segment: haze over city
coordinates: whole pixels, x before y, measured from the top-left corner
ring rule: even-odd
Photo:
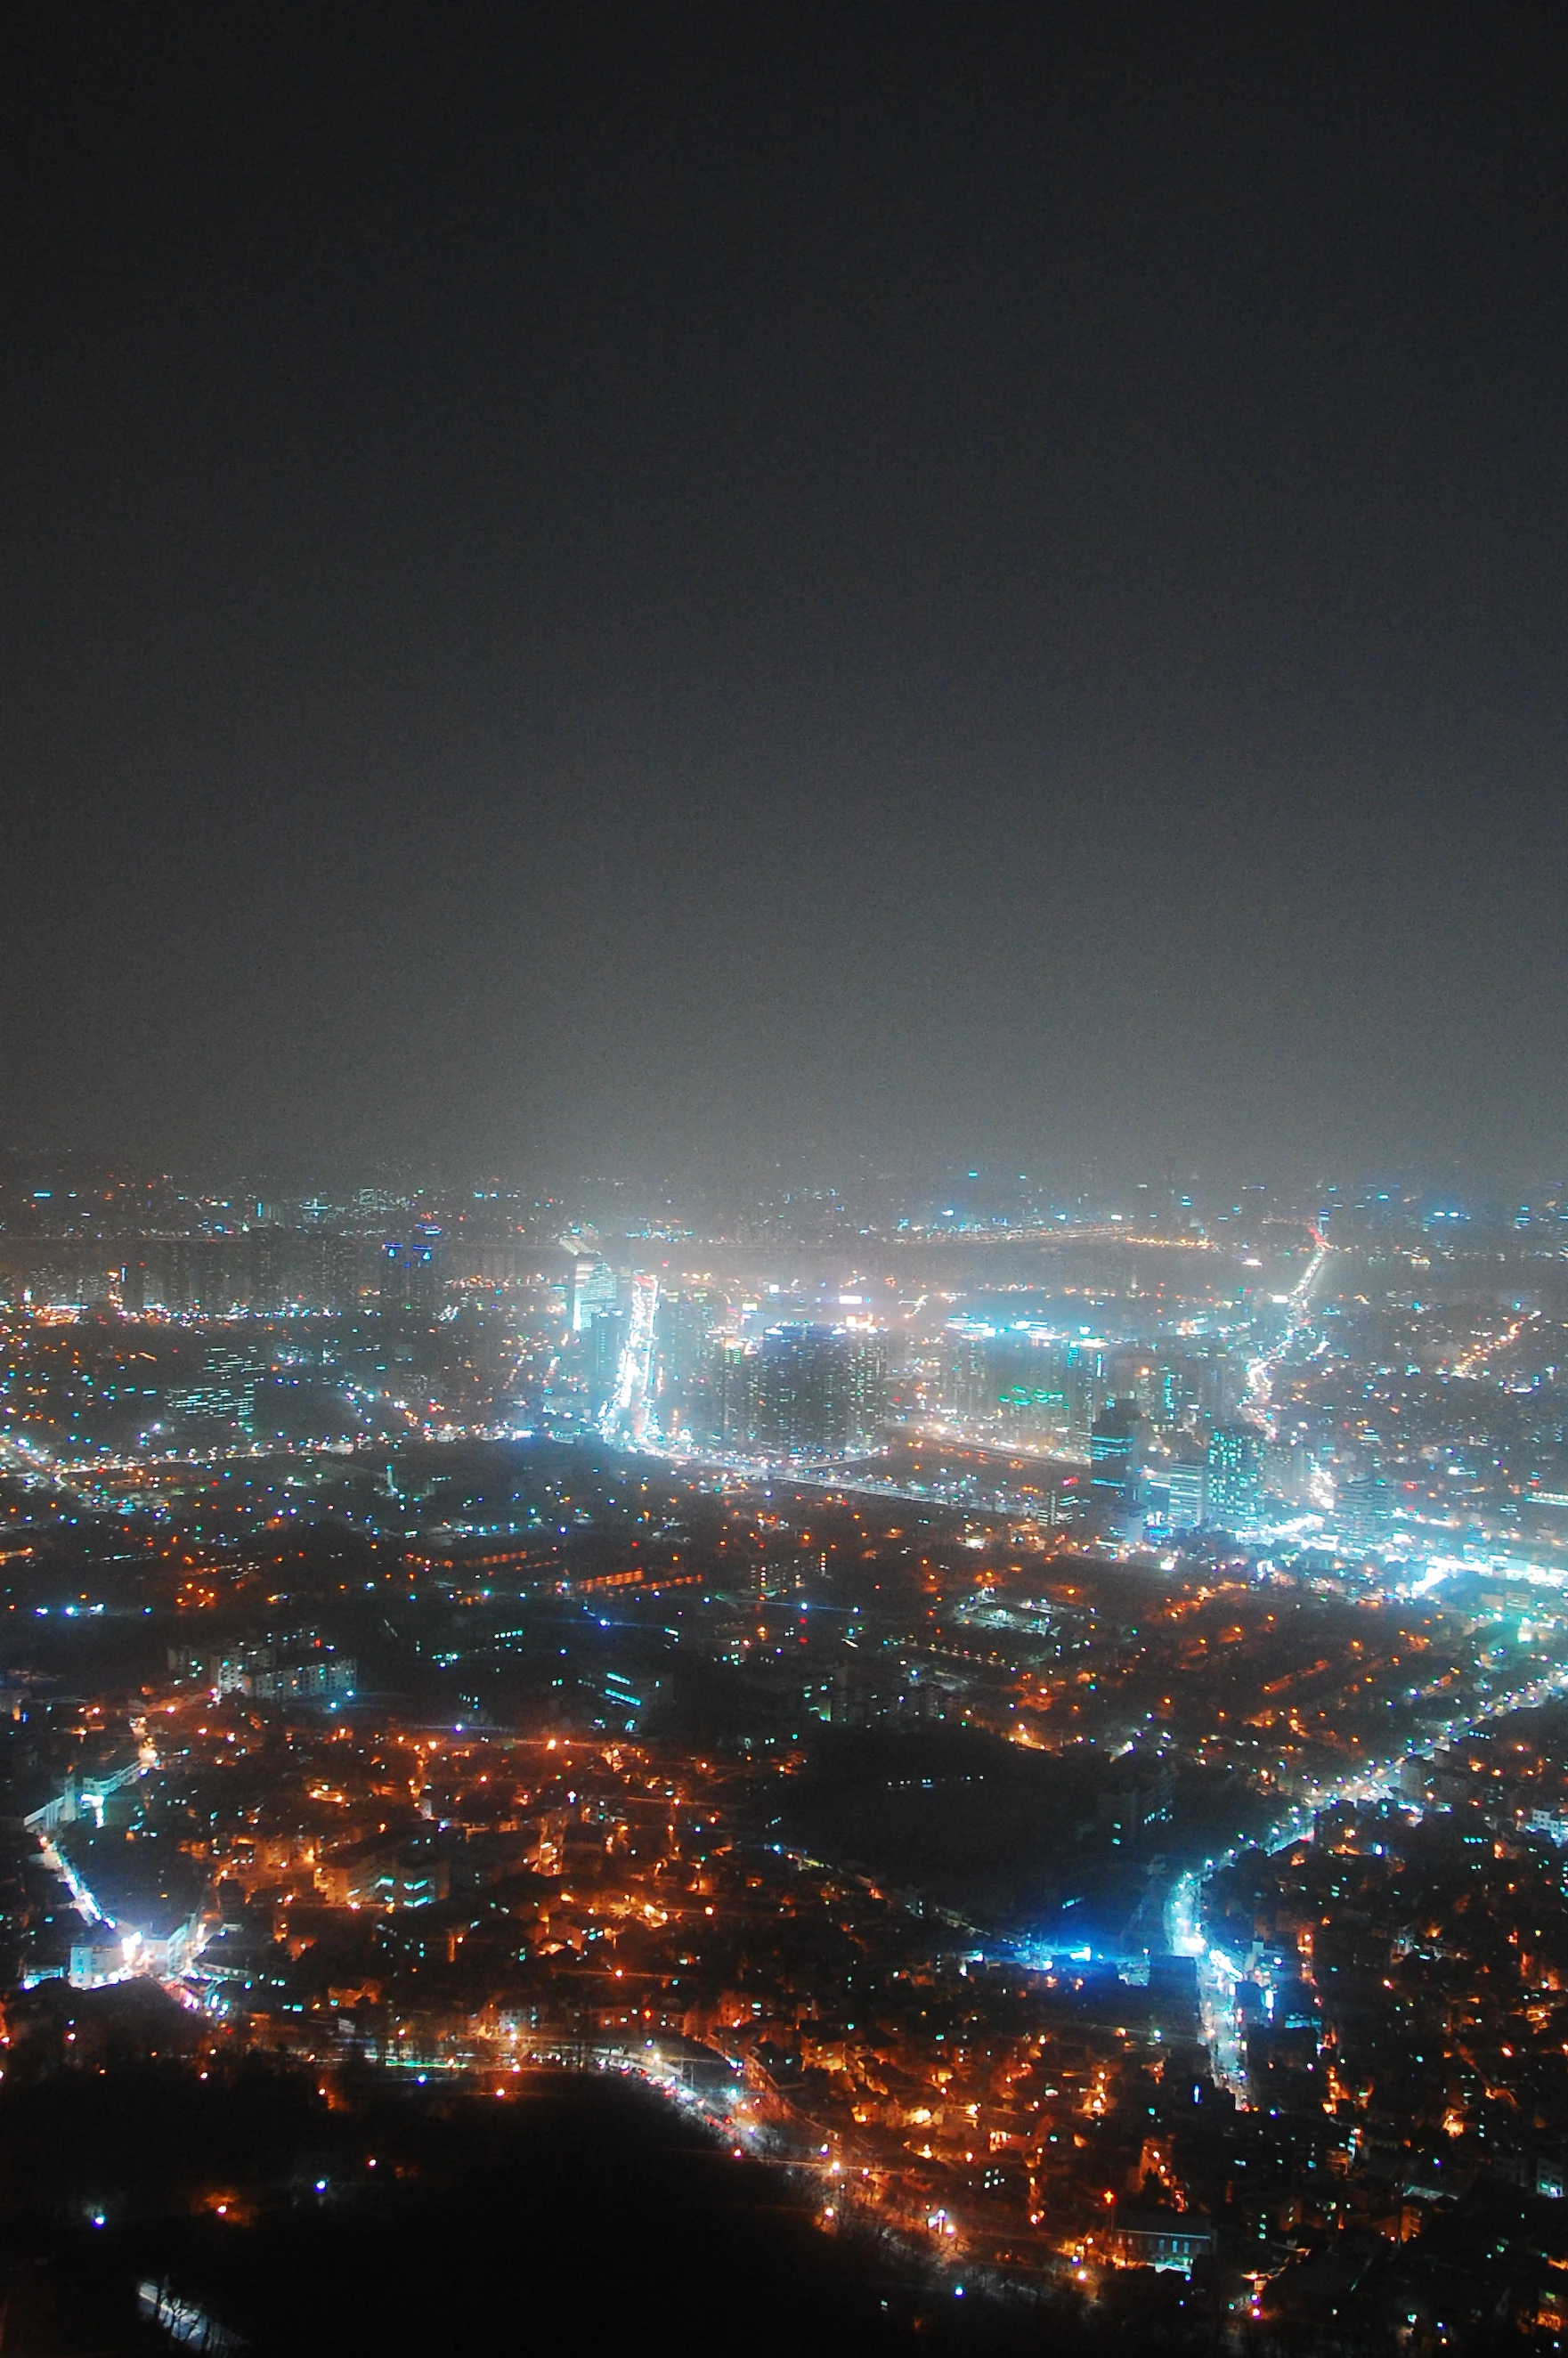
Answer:
[[[461,11],[460,16],[170,7],[23,10],[7,34],[3,239],[13,356],[1,390],[8,563],[1,670],[8,863],[39,921],[6,929],[0,1116],[16,1143],[138,1153],[175,1167],[229,1153],[646,1169],[781,1154],[1094,1159],[1142,1177],[1167,1160],[1281,1180],[1390,1169],[1533,1184],[1563,1157],[1562,56],[1549,13],[896,8]]]

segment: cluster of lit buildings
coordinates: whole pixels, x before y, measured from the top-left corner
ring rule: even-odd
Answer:
[[[748,2150],[813,2170],[825,2227],[861,2213],[963,2269],[1099,2293],[1130,2266],[1171,2278],[1217,2333],[1251,2324],[1327,2349],[1349,2302],[1423,2354],[1487,2316],[1550,2342],[1568,2328],[1555,2288],[1568,2261],[1568,1731],[1555,1711],[1568,1612],[1568,1323],[1555,1209],[1471,1245],[1445,1207],[1329,1202],[1292,1228],[1274,1204],[1137,1206],[1126,1219],[947,1217],[871,1235],[839,1204],[730,1245],[678,1221],[594,1225],[567,1203],[358,1195],[309,1207],[121,1195],[64,1217],[45,1200],[0,1252],[1,1923],[9,2013],[154,1976],[229,2045],[483,2077],[533,2060],[641,2071]]]

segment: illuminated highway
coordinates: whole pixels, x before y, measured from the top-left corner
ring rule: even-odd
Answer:
[[[1332,1249],[1323,1233],[1313,1227],[1314,1250],[1302,1275],[1286,1298],[1286,1321],[1284,1332],[1267,1352],[1249,1363],[1242,1412],[1272,1435],[1271,1395],[1274,1371],[1314,1322],[1311,1306],[1313,1294]]]
[[[631,1314],[618,1366],[615,1386],[599,1421],[606,1439],[640,1444],[646,1423],[653,1368],[655,1328],[660,1289],[657,1276],[643,1272],[633,1279]]]
[[[1520,1314],[1498,1336],[1483,1339],[1455,1362],[1451,1371],[1456,1377],[1469,1379],[1478,1376],[1494,1355],[1508,1348],[1518,1341],[1528,1326],[1541,1320],[1543,1314],[1537,1309]]]
[[[1177,1879],[1166,1902],[1165,1931],[1172,1950],[1195,1959],[1203,2028],[1216,2079],[1229,2086],[1244,2104],[1247,2100],[1244,2061],[1235,2015],[1235,1991],[1241,1974],[1235,1962],[1209,1943],[1203,1923],[1204,1892],[1212,1875],[1234,1864],[1240,1853],[1235,1846]],[[1487,1722],[1568,1695],[1568,1664],[1488,1700],[1466,1717],[1447,1722],[1439,1738],[1383,1760],[1370,1760],[1332,1785],[1315,1788],[1310,1801],[1297,1804],[1281,1815],[1260,1839],[1258,1846],[1272,1854],[1314,1836],[1318,1814],[1344,1802],[1373,1805],[1401,1799],[1400,1774],[1408,1759],[1428,1758],[1438,1741],[1450,1744],[1483,1727]]]

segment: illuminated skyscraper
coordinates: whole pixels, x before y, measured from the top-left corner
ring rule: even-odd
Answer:
[[[1381,1476],[1372,1474],[1344,1480],[1337,1486],[1333,1520],[1336,1531],[1346,1546],[1372,1552],[1387,1542],[1392,1520],[1393,1496]]]
[[[1177,1462],[1171,1465],[1166,1472],[1169,1498],[1168,1520],[1172,1531],[1196,1531],[1204,1524],[1206,1513],[1206,1471],[1204,1464]]]
[[[755,1437],[760,1355],[755,1345],[727,1335],[715,1339],[706,1348],[690,1390],[688,1421],[694,1438],[722,1448],[739,1450],[751,1446]]]
[[[709,1347],[692,1391],[691,1427],[696,1435],[780,1456],[814,1457],[835,1455],[864,1447],[873,1439],[883,1410],[886,1371],[885,1350],[881,1339],[823,1325],[789,1324],[770,1328],[756,1346],[724,1338]]]
[[[615,1389],[626,1332],[626,1314],[619,1309],[600,1310],[583,1330],[587,1347],[588,1377],[595,1415]]]
[[[1249,1425],[1228,1425],[1217,1428],[1209,1441],[1206,1462],[1206,1522],[1221,1530],[1241,1536],[1254,1530],[1259,1522],[1262,1487],[1262,1444],[1260,1433]]]
[[[656,1382],[659,1397],[658,1415],[666,1431],[674,1432],[689,1420],[693,1389],[702,1368],[717,1310],[707,1292],[660,1293],[655,1333]]]
[[[941,1404],[946,1414],[968,1422],[993,1420],[998,1412],[999,1396],[993,1366],[992,1329],[954,1322],[944,1334],[939,1347],[941,1372]]]
[[[762,1338],[756,1441],[773,1453],[788,1456],[826,1455],[850,1445],[851,1420],[850,1386],[851,1347],[848,1337],[831,1327],[789,1324],[770,1328]]]
[[[438,1242],[434,1235],[417,1231],[408,1241],[388,1240],[383,1249],[379,1304],[383,1314],[414,1325],[431,1325],[438,1315],[441,1299],[441,1282],[438,1260]]]
[[[619,1291],[614,1272],[605,1261],[584,1256],[574,1261],[571,1284],[571,1325],[574,1333],[581,1333],[591,1325],[597,1316],[618,1307]]]
[[[1115,1401],[1095,1421],[1090,1435],[1091,1488],[1096,1504],[1119,1508],[1131,1502],[1137,1432],[1136,1411],[1132,1402]]]

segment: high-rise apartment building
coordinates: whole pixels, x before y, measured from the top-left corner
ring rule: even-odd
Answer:
[[[943,1335],[937,1350],[941,1372],[941,1404],[945,1413],[962,1422],[976,1423],[992,1421],[998,1413],[999,1392],[993,1370],[994,1339],[991,1329],[953,1325]]]
[[[693,1390],[708,1354],[709,1336],[718,1312],[707,1292],[660,1293],[654,1337],[659,1422],[670,1433],[689,1422]]]
[[[761,1340],[756,1441],[772,1454],[789,1456],[830,1455],[865,1445],[872,1436],[880,1411],[885,1360],[880,1347],[842,1330],[820,1325],[787,1324],[769,1329]]]
[[[753,1444],[756,1425],[760,1355],[756,1347],[729,1335],[716,1338],[706,1349],[690,1389],[688,1421],[694,1439],[724,1449],[742,1450]]]
[[[770,1328],[755,1346],[724,1338],[709,1348],[693,1390],[692,1431],[699,1437],[781,1457],[837,1456],[868,1445],[875,1437],[885,1397],[886,1360],[882,1340],[824,1325],[788,1324]]]

